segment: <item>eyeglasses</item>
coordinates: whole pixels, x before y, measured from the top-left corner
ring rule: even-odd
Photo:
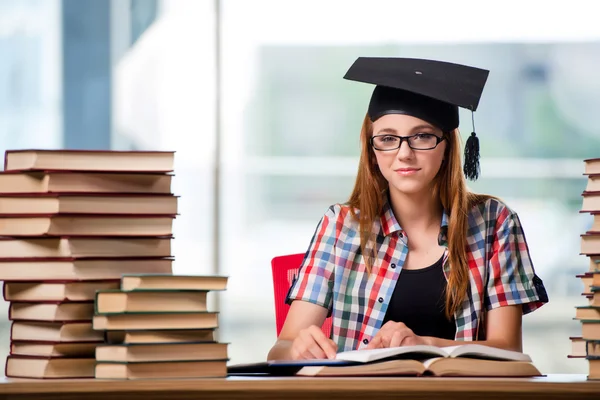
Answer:
[[[430,150],[436,148],[438,144],[445,140],[445,137],[440,137],[436,135],[427,133],[421,133],[410,136],[400,136],[387,134],[381,135],[376,135],[370,138],[370,142],[373,148],[380,151],[390,151],[398,149],[401,147],[402,142],[406,140],[410,148],[416,150]]]

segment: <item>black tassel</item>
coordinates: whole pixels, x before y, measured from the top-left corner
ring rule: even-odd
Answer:
[[[480,171],[480,167],[479,160],[480,156],[479,149],[479,140],[475,132],[472,132],[466,143],[464,154],[464,164],[463,171],[467,179],[474,181],[479,177]]]

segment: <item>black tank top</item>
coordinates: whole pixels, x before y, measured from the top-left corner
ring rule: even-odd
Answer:
[[[383,322],[384,324],[389,321],[402,322],[418,336],[430,336],[452,340],[455,338],[455,319],[448,320],[445,315],[445,298],[446,280],[442,269],[443,256],[434,264],[426,268],[415,270],[402,270],[399,276]]]

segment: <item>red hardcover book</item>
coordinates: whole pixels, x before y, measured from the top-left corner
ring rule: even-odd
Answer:
[[[53,215],[93,215],[97,214],[110,215],[160,215],[167,216],[178,215],[178,197],[171,194],[140,194],[106,193],[64,194],[52,193],[31,193],[29,194],[0,194],[0,216],[19,217]]]
[[[94,357],[88,358],[60,358],[11,355],[7,357],[5,368],[5,376],[13,378],[61,379],[86,378],[93,378],[94,376],[96,361]]]
[[[165,236],[172,235],[172,225],[175,215],[146,215],[140,214],[136,215],[94,214],[48,214],[32,216],[12,216],[4,215],[0,216],[0,236],[27,237],[52,236]]]
[[[64,342],[42,341],[12,341],[11,344],[9,355],[37,357],[54,357],[81,358],[95,358],[95,350],[98,345],[104,344],[104,341],[88,342]]]
[[[91,258],[143,258],[172,257],[171,244],[172,236],[156,237],[137,237],[133,236],[123,237],[89,236],[61,236],[53,237],[48,236],[44,237],[21,237],[17,238],[5,237],[0,237],[0,261],[16,261],[55,260]]]
[[[67,171],[45,170],[43,171],[0,171],[0,193],[6,194],[11,193],[19,194],[40,193],[63,193],[67,194],[96,193],[120,193],[143,194],[171,194],[172,173],[157,173],[147,172],[141,173],[110,171],[112,172],[98,171]]]
[[[6,261],[0,260],[0,280],[9,281],[69,281],[73,280],[90,281],[120,279],[123,274],[172,274],[173,258],[129,258],[125,259],[113,258],[89,259],[38,260],[32,261]]]
[[[584,160],[585,168],[584,176],[585,175],[593,175],[600,174],[600,158],[594,158],[592,159],[588,159]]]
[[[59,322],[82,322],[91,321],[94,314],[94,301],[62,302],[12,302],[9,307],[8,315],[8,319],[12,321],[36,321]]]
[[[3,297],[5,301],[26,303],[27,302],[53,302],[94,301],[96,292],[102,290],[112,290],[119,289],[120,285],[120,279],[112,279],[110,280],[98,280],[82,281],[78,280],[62,281],[4,281],[3,286]]]
[[[58,170],[81,171],[112,171],[135,172],[172,172],[174,163],[174,151],[128,151],[106,150],[65,150],[24,149],[20,150],[6,150],[4,167],[6,171]]]
[[[31,321],[12,321],[10,333],[10,341],[36,341],[69,343],[76,342],[96,342],[104,340],[104,333],[93,329],[92,322],[88,321],[82,322],[71,321],[63,322]]]

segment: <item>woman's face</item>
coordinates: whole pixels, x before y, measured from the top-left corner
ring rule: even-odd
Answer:
[[[388,182],[391,190],[396,190],[404,194],[417,194],[431,189],[431,184],[441,167],[444,157],[447,141],[441,141],[435,148],[428,150],[411,149],[405,139],[399,149],[385,151],[373,149],[376,157],[378,166],[382,174]],[[423,148],[433,147],[443,135],[440,129],[418,118],[400,114],[387,114],[376,120],[373,124],[373,142],[377,148],[382,149],[397,147],[400,140],[393,136],[413,136],[411,146]]]

